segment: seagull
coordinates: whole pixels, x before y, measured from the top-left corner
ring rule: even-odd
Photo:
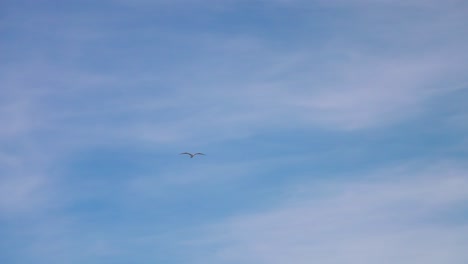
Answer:
[[[206,155],[202,153],[196,153],[192,154],[187,152],[182,152],[184,153],[180,153],[179,155],[186,154],[190,156],[190,158],[192,158],[197,155]]]

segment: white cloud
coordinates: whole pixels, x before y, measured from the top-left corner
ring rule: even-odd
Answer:
[[[65,63],[66,67],[55,61],[40,62],[44,55],[36,55],[26,63],[11,66],[0,84],[12,90],[21,90],[22,96],[14,105],[6,104],[0,108],[0,119],[11,125],[0,129],[0,136],[27,133],[40,127],[80,141],[97,142],[106,139],[152,142],[156,144],[185,144],[248,137],[275,128],[322,128],[340,130],[357,130],[389,125],[416,117],[427,109],[427,102],[467,82],[463,74],[467,68],[465,47],[468,40],[460,34],[465,21],[454,6],[444,6],[443,12],[424,14],[414,20],[402,15],[383,10],[362,17],[355,25],[332,27],[336,31],[327,37],[313,35],[324,32],[313,32],[305,36],[292,36],[292,40],[280,48],[267,36],[260,36],[247,32],[229,34],[222,32],[170,31],[157,27],[138,31],[144,36],[156,31],[167,45],[177,42],[178,48],[186,48],[191,55],[189,60],[177,57],[175,65],[163,70],[145,64],[130,73],[119,69],[105,73],[91,72],[83,66]],[[66,40],[71,35],[76,37],[71,41],[64,41],[59,48],[68,60],[74,61],[84,55],[82,48],[95,43],[88,36],[100,36],[98,43],[127,34],[132,37],[139,36],[134,31],[111,28],[79,26],[81,17],[73,17],[74,23],[56,29]],[[154,89],[170,91],[162,95],[153,93]],[[362,9],[347,6],[349,14]],[[73,102],[73,98],[78,98],[72,106],[60,102]],[[116,121],[122,116],[128,117],[125,122]],[[149,60],[158,60],[145,52]],[[370,38],[362,40],[363,31]],[[401,18],[406,23],[397,23]],[[125,57],[118,62],[125,63]]]
[[[461,74],[464,65],[456,61],[435,56],[396,57],[362,54],[342,62],[328,63],[325,69],[319,69],[309,61],[313,56],[304,56],[302,60],[291,65],[286,55],[278,55],[276,63],[272,66],[274,74],[267,73],[268,77],[260,75],[258,80],[244,81],[232,80],[209,87],[200,87],[196,84],[187,91],[188,95],[177,99],[181,105],[195,110],[189,117],[161,124],[153,129],[149,126],[147,131],[165,131],[169,134],[176,135],[175,131],[181,131],[187,137],[227,138],[248,136],[257,132],[274,128],[279,126],[285,128],[299,125],[306,128],[322,127],[339,130],[365,129],[380,126],[386,126],[413,118],[427,110],[427,103],[441,95],[459,88],[462,80],[452,76]],[[281,80],[275,75],[283,76],[294,68],[301,68],[304,73],[287,76]],[[332,79],[321,81],[323,75],[333,75]],[[278,66],[285,62],[288,66]],[[216,86],[223,87],[222,92]]]
[[[49,173],[50,171],[47,166],[51,163],[48,156],[43,153],[37,154],[33,148],[25,148],[20,151],[16,150],[17,153],[5,152],[1,153],[0,158],[0,217],[13,217],[19,215],[41,214],[45,209],[54,207],[61,202],[56,200],[56,187],[55,177]]]
[[[202,257],[205,263],[287,263],[298,264],[315,262],[331,264],[340,263],[369,263],[436,264],[451,263],[462,264],[468,260],[468,255],[464,249],[468,246],[468,226],[462,212],[468,199],[468,180],[466,167],[451,164],[438,165],[426,169],[421,167],[392,169],[358,182],[336,183],[326,182],[309,184],[307,189],[301,186],[299,195],[292,194],[295,198],[273,208],[260,212],[237,216],[209,229],[206,237],[202,237],[195,245],[200,246],[205,243],[219,249]]]
[[[181,69],[184,79],[178,81],[180,94],[170,99],[192,111],[191,115],[158,124],[138,127],[134,132],[143,135],[148,135],[161,130],[163,134],[180,136],[171,139],[175,141],[191,138],[227,139],[247,136],[277,127],[325,128],[339,130],[358,130],[390,125],[415,118],[429,109],[428,103],[463,86],[468,81],[463,74],[468,66],[466,62],[467,54],[464,49],[467,39],[460,35],[460,26],[467,21],[461,17],[457,8],[444,6],[443,12],[423,15],[424,19],[413,19],[383,10],[362,18],[357,27],[350,26],[349,31],[358,33],[341,32],[326,40],[310,41],[313,36],[301,38],[312,47],[286,48],[273,48],[267,38],[246,37],[246,41],[239,41],[239,36],[217,35],[218,39],[208,34],[190,36],[189,42],[198,49],[205,50],[208,42],[212,52],[195,58]],[[359,39],[362,32],[373,33],[371,39]],[[237,49],[235,43],[242,43],[242,49]],[[405,23],[397,23],[401,17]]]
[[[38,207],[44,205],[47,196],[44,191],[44,190],[47,185],[47,178],[43,176],[35,174],[25,176],[21,175],[13,175],[3,176],[0,180],[0,215],[9,216],[7,215],[26,212],[36,211]]]

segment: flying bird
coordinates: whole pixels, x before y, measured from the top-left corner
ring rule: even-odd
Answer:
[[[184,153],[180,153],[179,155],[185,154],[190,156],[190,158],[192,158],[197,155],[206,155],[202,153],[194,153],[194,154],[186,152],[182,152]]]

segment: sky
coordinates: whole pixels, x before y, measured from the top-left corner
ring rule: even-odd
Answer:
[[[462,0],[106,0],[94,1],[1,0],[0,11],[0,264],[122,264],[126,263],[205,264],[340,264],[468,264],[468,81],[468,1]],[[180,152],[205,152],[192,159]]]

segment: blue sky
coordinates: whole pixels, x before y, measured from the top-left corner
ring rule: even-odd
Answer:
[[[106,0],[98,1],[4,0],[0,5],[0,205],[0,262],[7,264],[103,263],[252,264],[375,264],[468,264],[468,71],[468,2],[463,0],[268,0],[153,0]],[[179,152],[203,152],[208,155],[190,159]]]

